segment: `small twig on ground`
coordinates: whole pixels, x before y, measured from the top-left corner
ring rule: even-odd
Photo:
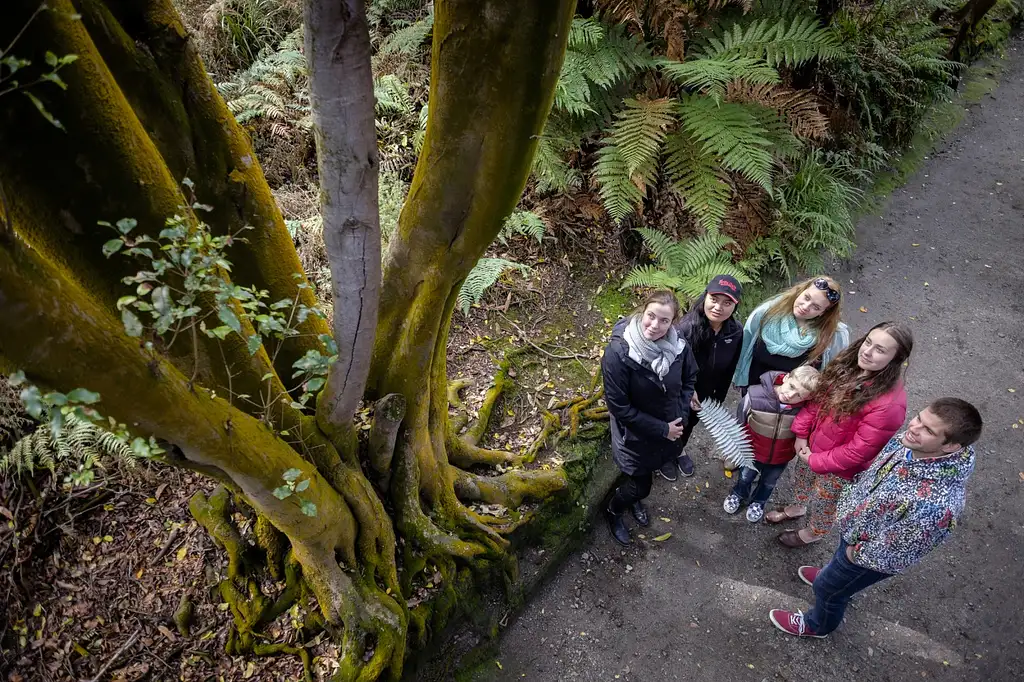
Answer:
[[[588,358],[575,353],[571,353],[567,355],[561,355],[552,353],[541,347],[528,338],[524,331],[518,325],[503,314],[498,313],[504,320],[514,327],[519,337],[525,342],[538,351],[550,358],[560,360],[575,360],[579,362],[581,358]]]
[[[170,534],[167,540],[158,553],[150,563],[150,566],[155,566],[159,564],[168,553],[176,540],[180,531],[180,528],[175,528]]]
[[[140,626],[135,632],[103,665],[97,673],[89,682],[99,682],[110,668],[114,665],[123,654],[134,645],[142,631]]]

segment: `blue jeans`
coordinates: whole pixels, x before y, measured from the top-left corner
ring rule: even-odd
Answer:
[[[851,563],[846,556],[847,543],[840,539],[840,545],[832,559],[815,578],[813,589],[816,599],[815,605],[805,618],[806,626],[817,635],[826,635],[835,630],[841,623],[847,606],[853,595],[892,575]]]
[[[749,501],[764,505],[770,497],[781,475],[786,467],[786,463],[773,465],[754,461],[754,468],[741,468],[739,479],[733,488],[732,493],[737,495],[743,501]],[[760,479],[751,496],[751,491],[754,481]]]

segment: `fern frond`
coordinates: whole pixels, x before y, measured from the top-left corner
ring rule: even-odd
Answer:
[[[507,239],[512,236],[518,234],[536,239],[538,243],[541,243],[547,228],[546,224],[539,215],[531,211],[514,211],[505,221],[497,237],[503,244],[507,243]]]
[[[820,103],[812,92],[784,87],[779,85],[763,84],[759,85],[750,82],[734,81],[727,86],[725,97],[727,101],[754,103],[775,111],[790,126],[792,133],[798,137],[816,140],[824,140],[830,138],[828,119],[821,109]]]
[[[721,158],[724,167],[742,174],[770,192],[772,186],[771,173],[773,162],[771,142],[766,135],[766,130],[757,117],[746,105],[727,102],[716,104],[711,98],[689,95],[682,100],[680,106],[684,127],[694,139],[700,142],[706,152],[714,154]]]
[[[377,53],[383,55],[397,53],[411,56],[418,54],[432,32],[434,17],[432,12],[424,18],[410,25],[397,30],[389,35],[381,42]]]
[[[679,290],[681,286],[680,278],[669,275],[666,271],[650,265],[636,266],[625,278],[620,288],[624,289],[631,288],[666,288],[674,290]]]
[[[720,225],[725,216],[732,191],[718,158],[714,153],[708,151],[686,133],[678,133],[670,136],[666,144],[665,172],[673,188],[682,198],[686,207],[705,229],[712,229]]]
[[[481,258],[467,276],[461,285],[457,299],[457,303],[464,315],[468,315],[470,307],[478,303],[487,289],[493,285],[503,274],[511,270],[517,270],[525,275],[530,271],[529,267],[517,262],[500,258]]]
[[[642,100],[628,99],[624,100],[624,107],[617,115],[617,120],[612,126],[609,138],[610,143],[618,148],[622,159],[626,164],[627,174],[632,176],[638,172],[651,167],[659,155],[659,149],[665,138],[668,128],[676,122],[675,114],[676,102],[668,97],[652,100]]]
[[[387,74],[375,79],[373,83],[374,95],[376,102],[376,110],[379,115],[389,113],[393,113],[401,115],[412,115],[413,107],[408,88],[398,77],[392,74]]]
[[[756,20],[745,26],[738,23],[706,38],[703,45],[698,48],[695,56],[706,58],[721,58],[729,56],[742,56],[765,60],[769,65],[794,67],[816,58],[826,60],[839,54],[839,45],[834,34],[827,29],[821,27],[816,17],[804,14],[778,20],[766,19]]]
[[[623,158],[618,147],[611,145],[607,145],[598,150],[594,174],[605,207],[609,215],[617,222],[633,212],[645,195],[645,184],[638,185],[630,176],[627,163]]]
[[[49,425],[42,425],[32,433],[20,439],[0,460],[0,473],[26,474],[33,475],[37,469],[48,469],[55,477],[80,468],[104,467],[107,462],[134,466],[133,452],[126,442],[112,433],[88,421],[69,413],[64,416],[64,424],[55,437]]]
[[[666,59],[658,61],[662,71],[680,85],[687,88],[695,88],[701,90],[717,102],[722,100],[728,84],[738,79],[757,85],[772,85],[781,82],[777,70],[758,58],[734,54],[714,58],[693,59],[681,62]]]

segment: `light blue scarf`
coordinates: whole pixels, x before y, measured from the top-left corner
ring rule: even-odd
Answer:
[[[779,298],[775,297],[764,302],[751,312],[745,323],[741,353],[733,378],[734,385],[738,387],[746,386],[755,344],[759,337],[763,341],[770,354],[796,358],[816,346],[818,338],[817,330],[810,330],[805,336],[801,336],[795,317],[791,315],[785,315],[762,322],[764,315]],[[840,322],[831,343],[821,357],[822,369],[850,343],[849,329],[845,323]]]

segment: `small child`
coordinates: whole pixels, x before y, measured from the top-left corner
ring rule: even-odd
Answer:
[[[744,468],[740,471],[739,480],[723,503],[724,510],[730,514],[736,513],[743,502],[751,501],[745,516],[751,524],[760,521],[764,514],[764,508],[788,462],[795,457],[795,436],[791,429],[793,422],[803,403],[808,399],[817,387],[820,373],[812,366],[802,365],[787,373],[776,371],[765,372],[760,378],[760,385],[750,387],[738,406],[737,419],[743,424],[750,438],[755,457],[754,468]],[[751,495],[752,486],[759,476],[759,482]]]

